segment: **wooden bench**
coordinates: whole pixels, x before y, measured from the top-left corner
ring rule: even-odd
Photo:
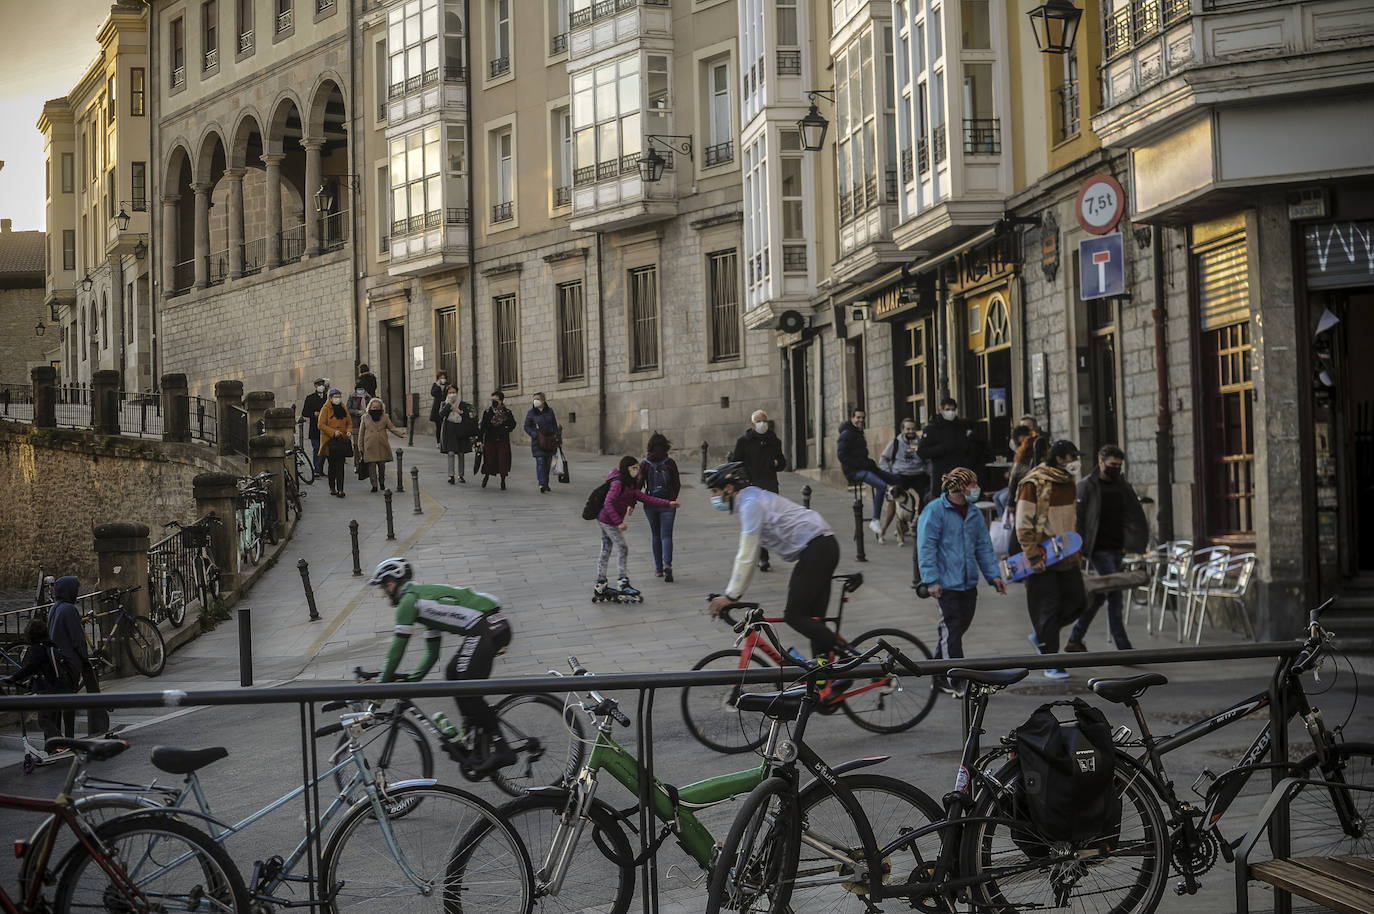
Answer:
[[[1249,914],[1248,883],[1252,880],[1268,883],[1276,889],[1320,904],[1332,910],[1346,914],[1366,914],[1374,910],[1374,858],[1350,856],[1275,859],[1254,864],[1248,864],[1249,855],[1268,829],[1273,815],[1286,806],[1304,788],[1328,789],[1333,787],[1366,792],[1374,791],[1374,785],[1342,784],[1299,778],[1286,778],[1277,785],[1264,805],[1255,824],[1242,841],[1235,858],[1237,914]],[[1329,824],[1334,835],[1340,828],[1340,823],[1334,820]]]

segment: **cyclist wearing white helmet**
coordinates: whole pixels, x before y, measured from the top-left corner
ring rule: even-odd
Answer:
[[[464,641],[445,667],[445,677],[450,680],[476,680],[489,678],[495,656],[511,642],[511,631],[495,596],[463,588],[421,584],[412,580],[414,570],[406,559],[394,556],[381,562],[367,583],[381,586],[396,608],[395,635],[377,681],[391,682],[416,626],[425,629],[425,652],[417,669],[408,677],[409,681],[421,681],[437,661],[444,632],[460,634]],[[472,767],[478,775],[515,763],[516,755],[501,737],[495,713],[481,696],[454,698],[465,723],[490,735],[488,756]]]
[[[739,601],[752,580],[761,546],[784,561],[795,563],[788,587],[784,617],[787,623],[809,639],[813,657],[825,657],[832,649],[846,654],[850,651],[842,639],[823,622],[829,602],[832,578],[839,561],[839,547],[833,531],[819,513],[752,484],[742,463],[730,462],[713,469],[706,480],[714,508],[740,515],[741,532],[733,573],[723,595],[714,599],[707,608],[713,617],[732,602]]]

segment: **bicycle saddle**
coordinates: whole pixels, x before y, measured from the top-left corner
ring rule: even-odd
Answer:
[[[1021,681],[1029,674],[1029,670],[1023,668],[1017,669],[995,670],[984,671],[958,668],[948,670],[948,678],[953,679],[961,679],[967,681],[997,688],[1002,688]]]
[[[159,769],[170,774],[189,774],[227,756],[229,751],[223,747],[214,747],[202,749],[181,749],[170,747],[155,747],[151,754],[152,764]]]
[[[114,757],[129,748],[129,743],[121,739],[80,739],[60,737],[54,737],[46,741],[44,747],[47,753],[69,748],[75,752],[85,754],[90,761],[103,761]]]
[[[833,575],[831,580],[842,581],[842,593],[851,593],[856,591],[864,584],[864,577],[862,573],[854,573]]]
[[[763,712],[769,718],[780,720],[795,720],[798,716],[806,691],[806,686],[795,686],[785,690],[762,693],[747,693],[740,695],[736,703],[737,709],[741,711]]]
[[[1147,673],[1129,677],[1117,678],[1091,678],[1088,683],[1090,689],[1103,698],[1114,703],[1124,703],[1140,696],[1151,686],[1167,684],[1167,677],[1158,673]]]

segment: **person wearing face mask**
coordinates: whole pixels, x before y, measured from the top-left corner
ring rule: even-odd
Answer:
[[[940,480],[953,469],[964,468],[980,473],[986,461],[986,448],[971,424],[958,417],[957,402],[949,396],[941,401],[940,413],[923,430],[917,452],[929,465],[930,485],[926,500],[933,500],[941,495]]]
[[[898,481],[893,486],[910,491],[919,499],[929,488],[929,473],[925,462],[917,452],[919,432],[915,419],[907,418],[902,421],[898,433],[881,454],[879,460],[880,468],[896,477]],[[892,492],[893,497],[885,499],[878,542],[883,544],[885,535],[897,514],[897,492]],[[898,525],[899,541],[902,537],[902,526]]]
[[[844,654],[852,653],[846,643],[825,624],[833,576],[839,560],[839,546],[833,531],[819,513],[752,484],[741,462],[730,462],[712,469],[705,480],[714,509],[739,515],[740,535],[732,576],[720,596],[712,600],[707,609],[714,618],[726,607],[742,598],[751,582],[760,548],[765,546],[784,561],[795,563],[788,585],[783,620],[809,640],[813,657],[826,657],[832,650]]]
[[[327,394],[328,380],[323,378],[317,378],[313,383],[315,388],[305,399],[302,405],[300,415],[306,419],[308,437],[311,442],[316,474],[323,475],[324,464],[320,452],[320,443],[321,435],[318,423],[319,414],[328,400]]]
[[[435,426],[436,442],[442,447],[442,425],[439,413],[446,399],[449,387],[446,370],[441,368],[436,371],[436,377],[431,388],[432,405],[430,413],[430,421]]]
[[[1034,573],[1025,579],[1028,612],[1034,628],[1030,640],[1040,654],[1053,654],[1059,652],[1059,638],[1062,627],[1078,618],[1086,603],[1081,568],[1081,553],[1072,553],[1047,568],[1041,543],[1052,536],[1075,531],[1077,526],[1077,478],[1079,451],[1072,441],[1058,440],[1048,447],[1044,461],[1030,470],[1022,481],[1018,490],[1014,550],[1025,552]],[[1043,671],[1047,679],[1068,679],[1069,673],[1060,667]]]
[[[385,487],[386,464],[395,458],[387,434],[404,439],[404,434],[393,424],[386,412],[382,400],[372,397],[358,427],[358,446],[361,458],[367,466],[372,492],[376,492]]]
[[[786,468],[786,459],[783,453],[781,442],[772,428],[765,411],[761,409],[752,413],[750,428],[737,440],[728,460],[741,462],[751,483],[762,490],[777,493],[779,489],[777,474]],[[771,570],[770,557],[767,548],[760,547],[759,570],[766,572]]]
[[[968,629],[975,614],[979,571],[1000,594],[1007,592],[988,531],[975,504],[980,494],[976,475],[971,470],[959,468],[947,473],[941,482],[943,495],[922,512],[919,519],[915,560],[917,580],[927,585],[930,595],[937,600],[940,614],[939,638],[935,659],[963,658],[962,636]],[[957,694],[956,686],[943,678],[938,687],[950,694]]]
[[[472,449],[472,440],[477,434],[478,424],[471,404],[460,400],[457,389],[450,385],[445,404],[441,409],[441,422],[442,428],[441,449],[448,457],[448,484],[455,484],[455,462],[456,466],[456,483],[466,483],[465,470],[466,456]]]
[[[345,407],[342,392],[337,388],[330,388],[328,401],[322,408],[318,417],[318,425],[321,435],[320,455],[327,458],[328,468],[327,477],[331,495],[344,498],[343,483],[345,460],[352,455],[353,448],[351,439],[353,424],[348,411]]]
[[[873,490],[873,511],[869,525],[874,535],[881,535],[880,514],[888,486],[897,483],[897,477],[883,470],[870,458],[865,436],[866,412],[862,409],[854,409],[849,420],[840,426],[837,443],[837,456],[846,480],[852,484],[868,484]]]
[[[504,394],[498,390],[491,394],[491,404],[484,412],[479,425],[479,431],[482,441],[481,468],[483,475],[481,486],[485,489],[491,476],[496,475],[500,476],[500,488],[504,491],[507,487],[506,479],[511,467],[510,433],[516,426],[514,415],[504,404]]]
[[[640,462],[632,456],[624,456],[607,477],[609,485],[602,508],[596,517],[601,534],[601,547],[598,560],[596,581],[594,586],[593,601],[642,602],[640,592],[631,586],[628,576],[628,547],[623,535],[627,527],[626,518],[636,502],[653,507],[677,509],[680,502],[651,495],[640,489]],[[610,555],[613,548],[617,554],[618,582],[615,588],[608,587],[606,576]]]
[[[377,397],[378,385],[378,379],[366,363],[360,363],[358,367],[358,376],[354,387],[365,392],[368,398]]]
[[[530,438],[531,450],[535,465],[537,481],[541,493],[547,493],[551,491],[549,484],[550,468],[559,446],[561,431],[554,412],[548,404],[543,392],[534,394],[531,407],[526,413],[523,427],[525,432]]]
[[[1077,529],[1083,540],[1083,555],[1087,557],[1096,574],[1110,574],[1122,571],[1123,554],[1143,552],[1148,545],[1148,525],[1137,495],[1123,476],[1125,454],[1118,446],[1109,444],[1098,450],[1098,466],[1077,485]],[[1108,609],[1109,630],[1114,644],[1120,651],[1133,649],[1122,619],[1123,591],[1115,590],[1108,593],[1098,593],[1091,605],[1086,607],[1075,623],[1065,647],[1066,652],[1087,651],[1083,640],[1096,614],[1105,601]]]

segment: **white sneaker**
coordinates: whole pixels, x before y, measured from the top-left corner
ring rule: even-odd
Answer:
[[[869,528],[876,534],[881,534],[881,525],[877,519],[872,519],[869,524]]]
[[[886,542],[884,536],[880,533],[878,533],[876,539],[877,544],[885,544]]]

